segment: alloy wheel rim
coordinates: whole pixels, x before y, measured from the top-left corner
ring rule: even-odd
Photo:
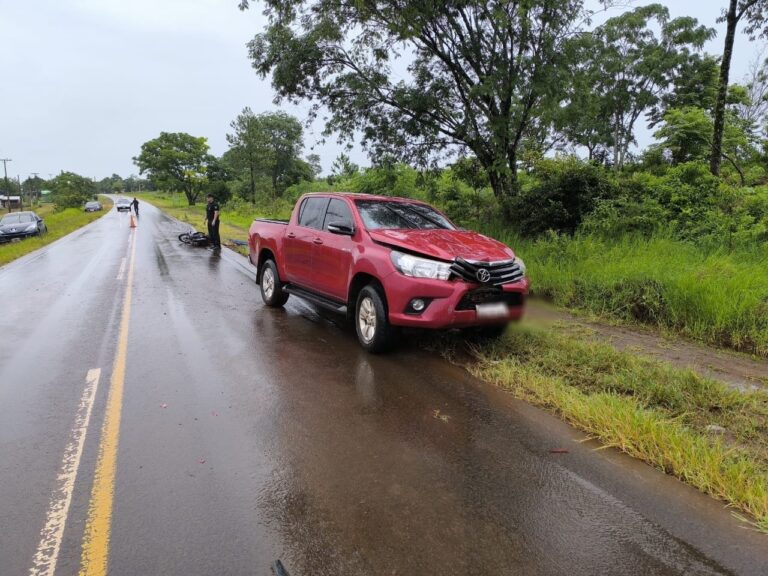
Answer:
[[[361,303],[358,315],[358,325],[363,339],[366,343],[372,341],[376,332],[376,314],[373,302],[370,297],[365,297]]]
[[[265,294],[268,299],[271,298],[274,291],[275,285],[274,276],[271,269],[267,268],[263,273],[262,284]]]

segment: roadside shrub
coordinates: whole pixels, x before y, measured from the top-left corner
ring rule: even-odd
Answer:
[[[510,224],[524,235],[529,237],[539,235],[549,230],[573,235],[586,215],[592,211],[598,201],[617,197],[617,187],[613,179],[604,168],[572,158],[558,160],[544,159],[537,164],[534,173],[535,179],[531,187],[524,187],[520,194],[511,200],[511,211],[515,216],[515,221]]]
[[[460,178],[451,170],[443,170],[437,178],[432,179],[428,194],[423,199],[433,203],[459,225],[470,227],[475,227],[481,224],[490,222],[498,213],[499,207],[492,190],[488,188],[474,189]]]
[[[625,197],[615,199],[598,201],[594,210],[584,218],[580,230],[588,234],[593,234],[608,239],[617,239],[627,235],[636,235],[647,238],[657,233],[665,227],[668,216],[667,212],[657,200],[645,197],[637,199]]]
[[[219,180],[214,180],[206,184],[205,189],[205,196],[211,194],[219,203],[225,203],[233,196],[227,183],[227,182]]]
[[[370,168],[351,177],[348,182],[352,191],[366,194],[405,197],[412,197],[416,196],[418,171],[404,164],[387,164],[381,166]]]

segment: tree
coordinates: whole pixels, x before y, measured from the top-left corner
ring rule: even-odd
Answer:
[[[86,202],[94,197],[97,192],[96,184],[90,179],[71,172],[62,172],[49,182],[53,196],[53,200],[58,208],[79,208]]]
[[[312,169],[307,169],[300,157],[303,146],[303,130],[300,122],[294,117],[282,112],[255,114],[247,106],[231,124],[234,133],[226,135],[233,153],[232,160],[249,171],[252,200],[255,199],[257,178],[259,174],[267,175],[271,183],[273,196],[278,196],[289,186],[303,179],[311,178]]]
[[[739,117],[748,125],[753,136],[757,137],[764,134],[766,129],[765,122],[768,111],[768,59],[764,59],[762,54],[751,63],[751,64],[744,88],[746,93],[742,102],[738,103],[736,110]],[[732,100],[733,86],[730,86],[731,94],[730,100]]]
[[[24,180],[22,184],[22,192],[27,195],[27,197],[33,200],[39,199],[40,193],[44,188],[46,181],[38,176],[37,175],[31,176]]]
[[[707,54],[692,54],[688,62],[679,70],[674,79],[671,88],[661,96],[659,102],[648,113],[650,126],[654,127],[661,123],[666,112],[672,109],[699,108],[713,116],[717,97],[719,70],[719,60],[714,56]]]
[[[701,49],[704,43],[714,35],[714,30],[699,25],[696,19],[688,17],[669,19],[669,10],[659,3],[636,8],[609,20],[593,32],[594,43],[590,49],[590,65],[587,71],[592,87],[600,96],[600,101],[587,107],[587,114],[601,113],[597,118],[606,118],[610,123],[611,141],[614,150],[613,159],[614,165],[618,170],[623,166],[630,145],[635,142],[634,131],[635,125],[640,116],[652,109],[675,81],[695,59],[695,52]],[[596,134],[604,136],[607,128],[595,129]],[[658,37],[654,29],[660,30]]]
[[[458,150],[470,149],[485,168],[496,196],[506,201],[518,191],[517,174],[518,151],[537,108],[547,101],[557,99],[559,87],[568,70],[564,64],[565,42],[578,26],[579,18],[587,16],[582,0],[459,0],[411,2],[400,0],[264,0],[264,8],[270,24],[248,44],[254,69],[263,77],[270,74],[279,99],[312,101],[314,115],[323,107],[330,112],[325,131],[350,138],[361,131],[363,144],[375,159],[388,153],[403,161],[426,162]],[[402,50],[412,56],[406,79],[399,79],[392,70]],[[249,0],[241,0],[240,9],[247,9]]]
[[[246,107],[230,125],[234,132],[233,134],[227,134],[226,138],[230,146],[228,162],[236,167],[246,167],[249,176],[250,196],[251,202],[255,202],[256,194],[256,173],[259,168],[260,156],[261,156],[259,147],[261,143],[259,138],[256,117],[250,108]]]
[[[726,23],[726,33],[723,54],[721,62],[717,99],[714,117],[714,130],[710,155],[710,170],[713,175],[719,175],[721,166],[723,135],[725,125],[726,107],[728,94],[730,70],[736,29],[741,19],[746,19],[747,24],[746,31],[751,38],[768,36],[768,0],[729,0],[729,7],[718,21]]]
[[[310,167],[312,174],[312,178],[313,180],[321,174],[322,170],[321,157],[317,154],[313,153],[306,156],[305,160]]]
[[[571,77],[564,87],[564,99],[563,104],[551,111],[551,123],[545,125],[561,136],[565,143],[575,146],[582,146],[587,149],[588,158],[591,162],[601,151],[613,146],[613,131],[611,127],[611,113],[606,109],[607,101],[605,94],[595,89],[601,82],[603,72],[596,59],[596,51],[600,48],[597,39],[591,34],[581,34],[570,43],[573,51]]]
[[[659,129],[654,133],[654,137],[660,141],[659,146],[664,149],[669,151],[673,163],[678,164],[706,157],[711,142],[713,127],[712,119],[704,109],[693,107],[687,107],[679,109],[673,108],[667,111],[662,119],[663,123]]]
[[[350,178],[358,174],[360,170],[359,166],[351,161],[350,157],[342,152],[333,162],[331,170],[331,177],[334,181],[336,180]]]
[[[209,148],[206,137],[195,137],[185,133],[171,133],[161,132],[160,136],[143,144],[139,156],[133,158],[134,163],[138,166],[141,174],[148,173],[151,180],[156,186],[174,190],[183,190],[190,206],[194,205],[203,187],[207,181],[207,168],[214,159],[208,152]]]
[[[674,165],[696,160],[705,159],[712,144],[714,129],[713,119],[708,112],[700,108],[688,107],[680,109],[671,109],[666,112],[662,126],[653,134],[660,142],[659,147],[670,152]],[[739,175],[742,186],[746,183],[744,173],[741,167],[742,163],[754,153],[747,124],[737,114],[734,105],[727,113],[721,152],[722,157],[730,163]]]

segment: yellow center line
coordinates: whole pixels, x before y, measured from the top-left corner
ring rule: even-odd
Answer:
[[[98,457],[82,548],[80,576],[106,576],[108,568],[108,559],[117,457],[125,374],[136,244],[136,237],[133,232],[131,236],[132,241],[126,289],[123,302],[117,350],[112,373],[110,389],[102,431]]]

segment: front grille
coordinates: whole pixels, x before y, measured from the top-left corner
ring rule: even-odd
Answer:
[[[453,275],[467,282],[485,284],[495,286],[499,286],[517,281],[523,278],[524,273],[520,266],[515,259],[502,261],[488,262],[469,261],[461,258],[456,259],[450,268]]]
[[[499,288],[479,288],[465,293],[459,302],[456,307],[456,311],[471,310],[475,310],[478,304],[501,303],[505,303],[512,308],[523,305],[523,294],[516,292],[504,292]]]

